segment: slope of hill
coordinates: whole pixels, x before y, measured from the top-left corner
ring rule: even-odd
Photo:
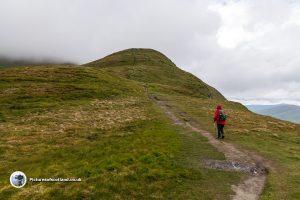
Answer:
[[[193,75],[180,69],[168,58],[159,52],[151,49],[128,49],[113,54],[96,61],[86,64],[85,66],[100,68],[109,72],[125,78],[145,83],[150,87],[156,87],[163,92],[172,93],[180,93],[184,95],[215,99],[225,99],[222,94]]]
[[[226,129],[226,141],[234,143],[238,146],[260,154],[270,159],[272,164],[269,170],[267,185],[261,199],[300,199],[299,189],[300,129],[297,125],[252,113],[240,104],[228,101],[216,90],[189,73],[178,68],[167,57],[156,51],[148,49],[128,49],[82,66],[41,66],[0,69],[0,199],[179,199],[229,199],[234,193],[231,187],[238,184],[244,175],[237,173],[207,169],[201,165],[201,161],[207,159],[225,160],[224,154],[208,143],[207,139],[188,129],[174,125],[163,112],[149,97],[153,97],[167,101],[170,109],[184,120],[199,124],[202,129],[214,132],[211,116],[215,106],[219,103],[223,104],[228,115],[228,123]],[[16,170],[24,171],[28,178],[48,178],[52,177],[67,178],[82,178],[81,183],[45,183],[29,181],[23,189],[17,190],[9,185],[9,175]]]
[[[185,79],[186,72],[181,73],[173,68],[172,70],[177,72],[181,75],[173,75],[173,71],[165,71],[165,68],[170,69],[171,63],[166,65],[157,66],[152,74],[151,67],[133,62],[122,66],[105,64],[107,57],[110,60],[118,60],[125,53],[137,51],[143,56],[149,52],[157,51],[144,49],[130,49],[116,53],[86,65],[93,67],[102,69],[118,76],[137,81],[147,88],[150,95],[161,97],[168,100],[168,104],[180,115],[184,116],[185,121],[191,119],[201,126],[202,128],[211,132],[215,131],[212,125],[212,114],[217,104],[223,104],[228,115],[228,123],[226,127],[227,141],[234,143],[239,146],[259,153],[264,156],[271,159],[275,166],[272,165],[266,187],[261,199],[287,199],[300,198],[299,187],[300,173],[296,170],[300,166],[298,153],[300,153],[299,143],[300,127],[299,125],[252,113],[244,106],[238,103],[227,101],[222,95],[218,95],[219,92],[207,92],[202,85],[196,89],[201,95],[195,94],[189,88],[188,93],[185,89],[186,77]],[[196,85],[202,82],[195,78],[191,82],[187,81],[190,85]],[[132,55],[126,59],[134,60]],[[209,94],[216,94],[211,98]],[[160,79],[155,79],[157,75]],[[167,63],[165,58],[164,63]]]
[[[41,66],[0,69],[0,199],[102,199],[159,199],[170,198],[175,199],[199,195],[204,198],[227,197],[233,193],[228,185],[224,187],[225,183],[235,184],[240,176],[229,172],[213,172],[190,163],[196,163],[198,159],[208,157],[216,159],[224,159],[223,155],[215,150],[205,139],[195,134],[188,136],[178,134],[183,130],[171,124],[165,116],[148,98],[143,85],[131,80],[127,80],[98,68],[75,66],[51,66]],[[16,170],[22,171],[30,178],[82,178],[81,183],[45,183],[28,181],[25,187],[18,190],[9,185],[9,175]],[[203,151],[197,151],[200,146]],[[192,187],[195,183],[199,187]]]
[[[285,120],[296,123],[300,123],[300,106],[285,104],[279,104],[275,105],[246,105],[247,108],[252,111],[259,114],[270,116],[280,119]]]

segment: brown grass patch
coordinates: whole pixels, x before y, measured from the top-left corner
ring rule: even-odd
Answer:
[[[112,133],[108,130],[119,129],[127,126],[128,124],[149,119],[147,112],[143,106],[143,102],[140,98],[128,98],[113,100],[102,100],[94,99],[88,104],[67,109],[62,109],[35,113],[25,117],[23,117],[17,122],[10,122],[0,123],[0,131],[5,133],[4,142],[1,146],[6,148],[8,146],[16,148],[24,153],[32,151],[34,149],[42,149],[46,150],[48,145],[50,144],[51,148],[58,148],[67,145],[75,145],[84,140],[94,139],[95,137],[104,136]]]

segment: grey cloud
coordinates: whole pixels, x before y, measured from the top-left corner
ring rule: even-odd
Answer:
[[[1,46],[0,49],[1,54],[31,56],[48,56],[61,58],[61,57],[83,63],[100,57],[117,50],[133,47],[149,47],[164,51],[175,58],[179,57],[182,52],[193,48],[194,42],[199,35],[205,37],[216,32],[220,23],[219,18],[216,14],[206,9],[207,5],[206,1],[193,1],[187,2],[166,0],[162,1],[155,0],[151,1],[125,0],[127,1],[100,1],[92,0],[88,1],[78,0],[50,1],[44,0],[40,1],[36,0],[27,1],[17,0],[5,0],[0,3],[0,23],[2,28],[7,31],[0,33]]]

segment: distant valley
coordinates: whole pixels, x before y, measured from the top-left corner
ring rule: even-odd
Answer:
[[[296,123],[300,123],[300,106],[293,105],[287,104],[278,104],[276,105],[246,105],[246,107],[251,111],[260,114],[274,117],[280,119],[285,120]]]

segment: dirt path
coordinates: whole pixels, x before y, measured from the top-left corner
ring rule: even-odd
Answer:
[[[258,155],[237,149],[234,145],[224,141],[215,139],[214,135],[204,130],[200,129],[196,123],[191,120],[189,116],[183,116],[179,114],[175,114],[174,109],[169,105],[167,101],[162,100],[156,97],[151,97],[151,99],[155,101],[158,106],[162,108],[167,115],[173,122],[174,124],[188,128],[194,131],[199,133],[208,139],[209,143],[219,150],[219,151],[224,153],[227,161],[213,160],[203,160],[202,164],[206,167],[218,170],[235,171],[242,172],[246,174],[246,175],[241,181],[238,185],[232,185],[232,189],[236,194],[231,197],[231,199],[236,200],[257,200],[262,192],[266,181],[266,167],[268,167],[268,162]]]

